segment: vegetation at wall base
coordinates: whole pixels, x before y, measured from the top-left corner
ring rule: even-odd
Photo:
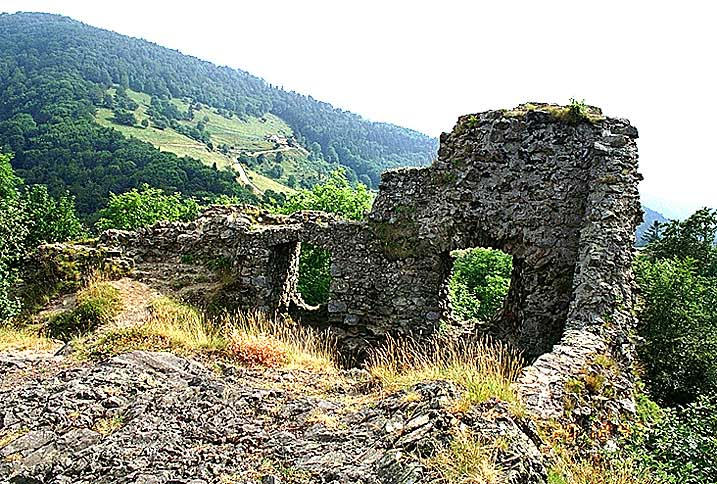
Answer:
[[[644,234],[648,245],[637,258],[634,266],[641,297],[638,331],[642,341],[638,349],[644,372],[645,389],[650,396],[637,395],[638,413],[642,418],[628,442],[633,457],[651,473],[656,482],[674,484],[704,484],[717,482],[717,400],[714,393],[717,388],[717,248],[715,242],[717,235],[717,211],[704,208],[684,220],[655,224]],[[662,407],[650,402],[656,400]]]

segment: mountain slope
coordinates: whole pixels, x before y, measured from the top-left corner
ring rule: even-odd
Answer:
[[[636,246],[642,246],[646,243],[643,239],[644,234],[654,222],[664,223],[668,221],[668,219],[660,213],[647,207],[648,206],[643,205],[642,208],[644,212],[643,221],[641,225],[637,227],[636,236]]]
[[[381,172],[388,168],[406,165],[421,165],[430,162],[437,148],[437,140],[417,132],[389,124],[372,122],[309,97],[275,88],[264,81],[243,71],[218,66],[151,43],[89,26],[65,17],[46,14],[23,13],[0,15],[0,123],[20,113],[29,113],[38,124],[70,118],[76,120],[94,116],[99,108],[108,108],[107,90],[114,86],[149,95],[158,128],[176,129],[184,121],[191,124],[191,128],[179,128],[184,134],[197,128],[196,111],[191,109],[180,115],[168,105],[178,101],[211,111],[230,120],[245,122],[273,115],[285,122],[292,131],[295,142],[306,150],[303,160],[325,168],[338,163],[348,168],[349,176],[376,187]],[[17,152],[19,143],[18,168],[32,169],[23,158],[26,147],[16,139],[8,139],[8,126],[0,132],[0,142]],[[210,134],[197,129],[195,133],[211,150],[216,148]],[[122,116],[126,107],[120,103],[109,108]],[[271,165],[257,170],[276,174],[279,170]],[[57,184],[58,180],[51,177],[30,180]],[[73,153],[66,153],[64,163],[70,163]],[[59,177],[68,185],[73,185],[70,180]]]

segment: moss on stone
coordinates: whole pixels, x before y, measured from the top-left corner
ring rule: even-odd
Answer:
[[[417,255],[418,248],[418,226],[414,221],[402,219],[393,223],[385,222],[375,222],[371,224],[374,232],[381,245],[386,257],[393,260],[403,259]]]
[[[596,107],[587,105],[582,101],[571,99],[570,104],[566,106],[542,103],[526,103],[509,110],[502,111],[506,117],[522,117],[531,112],[540,112],[547,113],[557,121],[572,125],[576,125],[582,122],[587,122],[591,124],[597,123],[605,119],[600,109]]]

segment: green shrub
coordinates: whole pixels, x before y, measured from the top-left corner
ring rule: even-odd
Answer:
[[[28,246],[35,247],[42,243],[50,243],[79,238],[86,234],[85,230],[75,211],[75,202],[73,197],[67,194],[56,199],[51,196],[45,185],[34,185],[27,188],[23,193],[22,198],[29,223],[29,233],[26,242]]]
[[[94,283],[77,293],[77,304],[74,308],[51,317],[47,324],[47,334],[52,337],[67,340],[77,335],[91,331],[101,325],[109,322],[119,312],[121,305],[120,292],[108,283]]]
[[[19,273],[27,257],[40,243],[61,241],[84,235],[84,229],[75,212],[74,198],[67,196],[56,199],[50,196],[45,186],[37,185],[27,187],[22,185],[22,180],[15,175],[10,164],[10,155],[0,154],[0,323],[4,323],[16,315],[21,310],[21,303],[17,288],[20,282]]]
[[[190,220],[198,216],[199,205],[193,198],[185,198],[177,193],[169,195],[158,189],[143,185],[141,190],[134,189],[121,194],[111,194],[107,207],[98,212],[100,217],[96,224],[96,228],[101,231],[108,229],[134,230],[152,225],[159,221],[167,221]]]
[[[299,266],[299,271],[298,290],[305,302],[312,305],[318,305],[328,301],[330,283],[331,279],[330,268],[331,263],[329,251],[304,243],[301,247],[301,254]]]
[[[691,259],[677,259],[652,261],[640,256],[636,262],[635,271],[644,301],[640,317],[639,332],[644,342],[637,348],[646,371],[647,383],[652,395],[663,404],[687,403],[699,395],[717,390],[717,279],[699,275],[697,262]]]
[[[710,277],[717,277],[717,248],[714,243],[717,238],[717,210],[704,208],[699,210],[683,221],[674,220],[651,227],[648,237],[649,242],[645,251],[646,257],[652,261],[663,260],[691,258],[694,262],[695,268],[700,275]]]
[[[668,484],[712,484],[717,482],[717,396],[701,396],[695,401],[684,407],[677,409],[666,409],[659,421],[634,433],[631,437],[628,448],[634,456],[638,460],[648,469],[658,482]]]
[[[4,264],[0,262],[0,325],[9,320],[17,314],[18,314],[21,308],[21,304],[19,299],[14,293],[13,288],[17,281],[17,277],[15,271],[13,271]]]
[[[304,210],[315,210],[338,214],[345,218],[353,220],[362,220],[370,208],[372,201],[372,197],[367,187],[360,183],[353,186],[349,183],[344,170],[340,169],[333,172],[324,183],[314,185],[310,190],[302,190],[290,196],[282,207],[277,210],[281,213],[288,214]]]
[[[449,282],[449,296],[455,316],[465,320],[487,321],[500,311],[509,289],[512,266],[512,257],[498,250],[481,248],[453,252],[455,259],[451,276]]]

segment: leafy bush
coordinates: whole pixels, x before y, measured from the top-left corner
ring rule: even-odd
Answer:
[[[643,300],[638,330],[644,341],[638,348],[644,366],[648,390],[660,404],[685,406],[660,410],[653,405],[645,406],[646,397],[638,397],[638,414],[646,424],[631,436],[632,453],[645,465],[660,483],[703,484],[717,482],[717,362],[717,249],[714,244],[717,233],[717,210],[701,209],[685,220],[653,225],[650,230],[646,250],[636,260],[635,271]]]
[[[683,221],[673,220],[663,224],[658,224],[651,227],[646,252],[646,256],[651,260],[666,260],[676,258],[684,259],[690,257],[695,263],[695,268],[700,275],[711,277],[717,277],[717,249],[715,242],[717,235],[717,210],[702,208]]]
[[[486,321],[492,318],[501,308],[509,290],[512,265],[512,257],[498,250],[482,248],[476,248],[467,250],[456,251],[452,254],[456,257],[454,263],[453,270],[449,283],[449,297],[453,307],[454,314],[461,319],[470,320]]]
[[[23,195],[24,209],[27,215],[30,230],[26,242],[27,246],[34,247],[42,243],[58,242],[80,237],[85,234],[85,230],[76,213],[74,198],[68,194],[55,199],[49,193],[45,185],[34,185],[27,188]]]
[[[668,484],[711,484],[717,482],[717,396],[700,396],[697,400],[682,408],[676,409],[666,409],[659,421],[633,434],[630,443],[630,451],[650,472],[658,482]]]
[[[372,195],[366,186],[358,182],[355,187],[350,184],[343,169],[338,169],[332,173],[328,179],[323,183],[315,185],[309,190],[302,190],[290,196],[284,205],[278,210],[282,213],[289,214],[304,210],[315,210],[338,214],[345,218],[353,220],[362,220],[372,204]]]
[[[169,195],[158,189],[144,185],[140,190],[134,189],[118,195],[112,193],[107,207],[99,211],[100,219],[95,223],[97,230],[116,229],[133,230],[143,227],[150,226],[159,221],[190,220],[197,217],[199,210],[199,205],[193,198],[185,198],[177,193]]]
[[[699,264],[691,258],[653,261],[640,257],[635,264],[637,278],[644,300],[640,321],[639,332],[645,341],[639,348],[651,392],[658,401],[669,404],[690,402],[698,395],[717,389],[717,280],[699,275]]]
[[[17,198],[8,197],[0,199],[0,323],[9,320],[20,310],[20,300],[14,292],[13,288],[17,281],[17,269],[26,249],[25,243],[28,233],[26,213],[22,210],[22,205]],[[0,170],[2,167],[2,159],[0,159]]]
[[[17,278],[15,272],[0,262],[0,324],[10,319],[20,311],[21,305],[19,299],[14,295],[12,290]]]
[[[69,196],[61,197],[57,200],[51,197],[44,186],[23,187],[21,179],[15,176],[10,163],[10,155],[0,155],[0,322],[6,321],[15,315],[20,310],[21,304],[14,288],[19,281],[18,273],[26,256],[39,244],[45,242],[56,242],[79,236],[85,232],[75,212],[73,199]]]
[[[314,246],[310,244],[302,243],[301,251],[298,286],[298,290],[305,302],[311,305],[318,305],[328,301],[329,291],[331,279],[330,269],[331,263],[331,256],[329,251]]]
[[[371,194],[365,185],[358,183],[355,187],[350,184],[343,170],[335,170],[326,182],[314,186],[309,190],[302,190],[290,196],[282,206],[276,208],[277,212],[288,214],[304,210],[318,210],[337,214],[352,220],[361,220],[369,210],[372,202]],[[331,277],[330,272],[330,253],[326,250],[307,244],[303,244],[301,252],[299,270],[298,290],[306,302],[313,305],[317,305],[328,301]]]

